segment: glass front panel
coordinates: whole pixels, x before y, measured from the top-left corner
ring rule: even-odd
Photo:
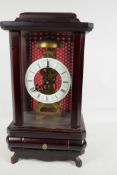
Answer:
[[[49,33],[45,32],[22,32],[22,42],[21,40],[23,50],[22,61],[23,68],[22,69],[22,78],[23,90],[22,94],[23,112],[23,117],[24,125],[29,126],[43,127],[50,128],[71,128],[71,115],[72,101],[71,86],[73,70],[73,34],[69,32],[60,33],[54,32]]]

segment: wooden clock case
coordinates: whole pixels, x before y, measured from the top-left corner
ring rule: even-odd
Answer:
[[[83,70],[84,50],[85,38],[85,34],[93,29],[93,24],[81,22],[77,19],[76,14],[72,13],[23,13],[14,21],[1,21],[0,26],[5,30],[9,30],[10,36],[11,67],[12,84],[13,104],[13,121],[8,127],[7,131],[8,131],[7,141],[9,149],[14,152],[14,154],[11,159],[12,164],[13,163],[17,162],[19,158],[35,158],[43,160],[74,160],[79,168],[82,164],[82,162],[78,157],[83,154],[85,150],[86,144],[86,132],[84,123],[83,118],[81,113],[82,91]],[[22,103],[22,84],[21,80],[22,68],[22,59],[25,55],[26,50],[24,49],[25,43],[22,37],[22,32],[36,32],[34,31],[51,32],[55,31],[60,32],[71,32],[73,36],[74,49],[73,64],[73,71],[72,94],[72,104],[71,121],[71,125],[68,129],[67,127],[59,128],[37,127],[33,125],[28,125],[24,124],[23,118]]]

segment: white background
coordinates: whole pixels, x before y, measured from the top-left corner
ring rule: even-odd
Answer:
[[[73,162],[46,162],[34,160],[21,160],[15,165],[10,164],[10,156],[13,154],[7,149],[6,138],[6,128],[12,119],[12,101],[11,92],[10,69],[9,46],[9,36],[7,31],[0,30],[0,174],[8,175],[25,174],[32,175],[33,173],[37,173],[41,175],[53,175],[57,174],[70,175],[75,174],[86,175],[90,174],[91,175],[117,175],[117,168],[116,164],[117,160],[117,90],[117,46],[116,41],[117,43],[117,1],[115,0],[70,0],[8,0],[0,0],[0,21],[5,20],[13,20],[22,12],[60,12],[75,12],[81,21],[92,22],[95,24],[94,30],[86,36],[85,56],[83,94],[83,113],[87,130],[87,136],[88,146],[85,154],[81,157],[83,161],[83,165],[80,169],[76,167]]]

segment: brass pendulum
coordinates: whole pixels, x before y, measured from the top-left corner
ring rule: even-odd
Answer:
[[[41,102],[37,105],[36,109],[37,117],[38,120],[40,120],[46,117],[53,117],[53,118],[58,120],[60,116],[61,112],[60,107],[60,103],[58,102],[50,104],[41,103]],[[43,41],[38,41],[37,43],[37,47],[42,48],[46,48],[47,50],[43,52],[44,57],[46,57],[55,58],[56,56],[56,49],[60,47],[61,46],[60,42],[53,40],[41,40]],[[48,77],[52,79],[52,77],[54,81],[51,81],[51,83],[49,83],[48,87],[44,89],[42,93],[47,94],[47,95],[55,93],[55,89],[54,86],[57,74],[59,74],[56,71],[51,68],[49,68],[49,73]],[[46,68],[40,71],[41,76],[42,74],[43,80],[45,75],[46,69]]]

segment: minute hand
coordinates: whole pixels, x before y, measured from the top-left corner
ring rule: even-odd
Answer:
[[[49,68],[49,62],[47,58],[47,68]]]
[[[46,75],[46,87],[48,90],[49,77],[48,73],[49,75],[49,62],[47,58],[47,62]]]
[[[48,78],[49,68],[49,62],[47,58],[47,73],[46,71],[47,75],[47,80],[48,82]]]

